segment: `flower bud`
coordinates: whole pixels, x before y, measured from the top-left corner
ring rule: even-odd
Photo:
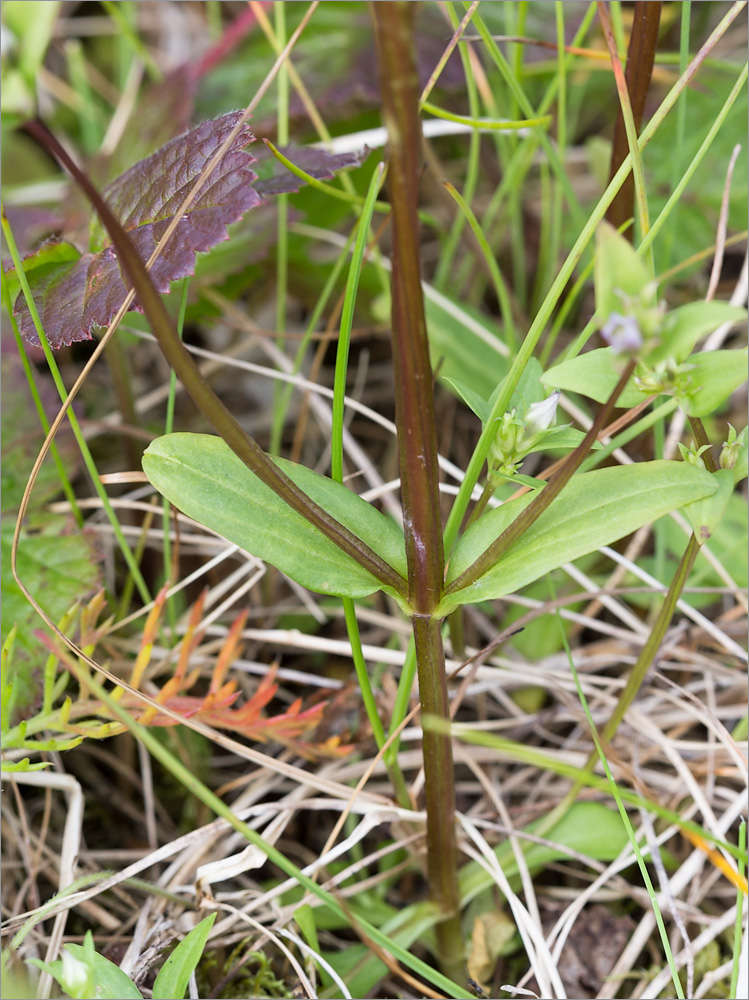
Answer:
[[[497,422],[497,429],[489,451],[488,464],[489,472],[500,472],[506,475],[514,475],[516,471],[516,466],[522,455],[519,449],[523,428],[522,422],[517,418],[514,409],[505,413]]]
[[[705,461],[702,457],[702,453],[709,449],[710,445],[703,445],[698,449],[694,441],[692,441],[689,448],[679,442],[678,447],[684,462],[695,466],[702,469],[706,469]]]
[[[664,374],[650,371],[634,377],[633,381],[636,387],[641,391],[653,395],[661,393],[670,390],[671,386]]]
[[[729,429],[728,436],[722,447],[719,462],[720,468],[725,469],[734,469],[741,453],[747,446],[747,431],[746,427],[739,436],[734,427],[729,423]]]
[[[65,948],[60,955],[62,963],[59,978],[60,983],[65,991],[71,998],[84,998],[91,995],[90,991],[92,986],[89,966],[75,956],[69,949]]]

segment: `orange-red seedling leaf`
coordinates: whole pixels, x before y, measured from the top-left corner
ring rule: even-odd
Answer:
[[[232,624],[224,644],[218,656],[211,680],[210,691],[215,692],[220,688],[231,662],[241,655],[242,647],[239,641],[248,617],[248,612],[246,608],[238,616]]]
[[[163,586],[154,600],[154,604],[148,615],[143,630],[140,647],[130,680],[131,686],[138,689],[144,673],[150,661],[154,644],[158,635],[158,631],[166,600],[167,586]]]
[[[88,655],[101,639],[109,630],[114,619],[110,617],[102,622],[98,621],[106,604],[106,596],[103,589],[97,592],[87,604],[83,606],[80,613],[79,637],[79,644]]]
[[[683,834],[694,846],[703,851],[714,866],[738,889],[745,895],[749,895],[749,884],[746,877],[732,867],[721,853],[702,837],[688,829],[682,828]]]
[[[199,626],[203,616],[205,593],[193,606],[174,672],[153,696],[157,705],[143,709],[142,702],[121,687],[114,688],[113,696],[131,711],[141,725],[165,727],[178,725],[179,721],[165,714],[157,706],[167,708],[185,720],[195,719],[218,729],[231,731],[257,743],[280,742],[310,760],[321,757],[342,757],[353,748],[341,744],[338,735],[314,743],[312,738],[329,703],[324,700],[305,709],[301,698],[296,699],[281,715],[267,716],[265,711],[278,692],[277,664],[273,664],[259,682],[252,696],[237,707],[241,694],[234,679],[224,679],[232,661],[241,651],[240,639],[248,616],[244,612],[236,618],[216,659],[208,689],[204,695],[187,694],[205,676],[200,667],[191,667],[190,658],[203,638]],[[118,721],[112,721],[110,708],[97,701],[88,700],[82,693],[76,701],[66,700],[59,712],[54,728],[88,738],[101,739],[124,731],[126,727]],[[135,688],[139,685],[150,662],[166,605],[167,588],[163,587],[158,595],[143,627],[141,643],[133,670],[131,686]],[[95,598],[89,605],[85,628],[90,638],[96,634],[96,620],[103,607],[103,599]],[[42,640],[54,655],[66,663],[70,655],[49,636]]]

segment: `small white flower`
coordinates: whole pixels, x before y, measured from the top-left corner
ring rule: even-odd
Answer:
[[[558,402],[561,392],[557,389],[547,398],[531,405],[527,410],[524,421],[526,433],[526,437],[546,430],[554,424]]]
[[[66,948],[61,953],[62,966],[60,976],[60,982],[64,990],[73,998],[84,998],[89,990],[90,971],[86,963],[77,958],[73,953]]]
[[[18,40],[14,34],[3,24],[3,29],[0,35],[0,53],[3,57],[8,56],[13,49],[17,46]]]

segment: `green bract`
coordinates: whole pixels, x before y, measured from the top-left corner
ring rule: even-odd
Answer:
[[[687,363],[691,367],[675,390],[675,394],[680,404],[690,417],[705,417],[719,409],[732,393],[747,380],[747,351],[720,350],[694,354],[689,357]]]
[[[642,259],[627,240],[612,226],[604,220],[596,230],[596,255],[594,277],[597,311],[604,320],[612,313],[621,313],[628,301],[637,302],[646,307],[656,306],[655,286]]]
[[[284,502],[251,472],[220,438],[209,435],[178,433],[163,436],[151,444],[143,456],[143,468],[151,483],[180,510],[256,556],[271,563],[302,585],[323,594],[360,598],[384,588],[377,579]],[[403,535],[395,523],[340,484],[292,462],[276,458],[277,465],[314,501],[366,543],[400,574],[406,576],[406,561]]]

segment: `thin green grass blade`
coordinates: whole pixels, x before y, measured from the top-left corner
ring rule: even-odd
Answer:
[[[312,335],[315,331],[332,294],[347,258],[357,230],[358,222],[354,227],[343,249],[336,260],[315,305],[295,356],[292,368],[292,374],[296,375],[301,369]],[[286,383],[282,388],[277,405],[274,410],[274,420],[278,420],[279,424],[283,426],[294,386]]]
[[[491,275],[500,305],[502,318],[504,325],[505,341],[510,352],[514,353],[517,349],[517,334],[512,313],[512,308],[507,287],[498,264],[479,222],[467,201],[450,182],[444,182],[444,186],[448,192],[458,205],[476,238],[481,248]]]
[[[279,349],[284,350],[287,318],[289,217],[289,198],[287,193],[282,193],[276,197],[277,215],[276,263],[276,300],[275,321],[276,344]],[[284,146],[289,140],[289,86],[288,69],[285,62],[279,68],[276,81],[277,89],[277,141]],[[285,4],[277,2],[274,6],[276,37],[279,45],[284,46],[286,42],[286,27]],[[269,449],[271,455],[280,455],[283,425],[275,418],[272,422]],[[282,387],[276,383],[273,387],[273,413],[277,413],[282,391]]]
[[[126,5],[109,0],[102,0],[102,5],[113,20],[118,30],[117,34],[126,40],[135,55],[144,65],[151,80],[156,82],[161,80],[163,75],[152,55],[134,28],[127,16]]]
[[[163,497],[162,506],[162,522],[164,578],[171,582],[172,562],[172,554],[170,534],[171,516],[171,505],[167,499]],[[177,383],[176,373],[170,369],[164,433],[168,434],[173,433],[176,401]],[[190,278],[186,277],[181,283],[181,293],[176,328],[178,336],[182,339],[188,299],[189,284]],[[177,613],[174,600],[167,600],[167,611],[173,639],[176,642]]]
[[[537,117],[529,100],[519,83],[489,30],[477,12],[474,16],[474,22],[485,44],[487,53],[496,65],[522,112],[529,120]],[[564,190],[572,217],[579,229],[584,225],[583,213],[564,166],[553,144],[545,133],[539,129],[539,140],[551,166]]]
[[[384,163],[379,163],[372,175],[359,222],[347,279],[340,324],[334,382],[334,394],[332,410],[331,445],[331,479],[343,484],[343,440],[345,395],[349,350],[357,292],[376,199],[384,177]],[[355,669],[368,719],[379,748],[385,743],[385,735],[363,654],[354,599],[343,597],[343,603],[345,620]]]
[[[679,73],[683,75],[689,60],[689,53],[691,18],[691,0],[683,0],[680,6],[680,17]],[[675,144],[677,149],[682,148],[686,135],[688,100],[688,91],[685,91],[678,103],[676,114],[676,137]],[[663,243],[663,265],[667,270],[672,258],[674,238],[677,231],[677,226],[672,226],[665,233]],[[675,156],[672,164],[671,187],[674,191],[679,181],[679,161]]]
[[[356,298],[370,226],[377,194],[384,177],[384,164],[380,162],[372,175],[358,226],[348,273],[340,324],[334,383],[334,396],[332,410],[331,445],[331,477],[338,482],[343,482],[343,427],[345,392],[349,350]]]
[[[442,109],[424,100],[421,105],[422,109],[434,116],[468,126],[474,129],[492,131],[515,131],[535,127],[544,127],[551,124],[552,116],[546,115],[524,120],[502,120],[492,121],[479,117],[463,116]]]
[[[455,254],[458,248],[466,219],[459,214],[453,221],[448,235],[441,250],[440,257],[433,281],[435,287],[444,292],[446,283],[451,276]],[[475,196],[479,175],[479,160],[481,136],[477,130],[470,135],[464,185],[463,185],[465,201],[470,204]],[[463,124],[474,123],[480,114],[479,99],[468,52],[465,45],[459,45],[458,50],[464,72],[470,117],[463,120]],[[458,28],[458,18],[452,3],[447,2],[446,7],[453,30]],[[421,109],[441,117],[445,114],[426,101],[420,103]],[[463,116],[456,116],[456,121]]]
[[[452,736],[463,741],[492,749],[505,758],[527,764],[560,775],[589,788],[608,793],[610,788],[606,778],[559,760],[551,754],[481,730],[472,730],[470,724],[453,723],[450,728]],[[720,838],[692,821],[686,821],[677,813],[664,807],[659,803],[622,788],[619,793],[623,801],[640,808],[644,808],[668,823],[677,825],[694,833],[735,857],[747,861],[747,852]],[[440,726],[439,720],[431,719],[424,725]]]
[[[101,118],[89,81],[84,58],[82,45],[79,39],[71,38],[65,43],[65,51],[70,79],[73,89],[80,99],[77,110],[79,123],[84,149],[88,155],[94,154],[99,147],[101,140],[100,122]]]
[[[724,123],[733,105],[739,96],[745,93],[749,67],[745,64],[733,87],[716,118],[692,160],[661,211],[637,249],[638,254],[648,250],[675,209],[692,177],[709,150],[714,140]]]
[[[398,685],[395,701],[390,722],[389,733],[393,733],[400,725],[408,713],[410,700],[416,675],[417,665],[415,645],[412,634],[408,646]],[[385,760],[391,765],[397,761],[401,738],[397,737],[385,753]]]
[[[357,194],[339,189],[307,173],[287,157],[268,139],[264,137],[263,142],[277,160],[293,174],[301,179],[308,186],[321,191],[327,195],[352,205],[363,206],[365,199]],[[375,201],[375,211],[382,212],[390,212],[390,206],[386,201]],[[349,175],[342,173],[338,175],[341,179]]]

